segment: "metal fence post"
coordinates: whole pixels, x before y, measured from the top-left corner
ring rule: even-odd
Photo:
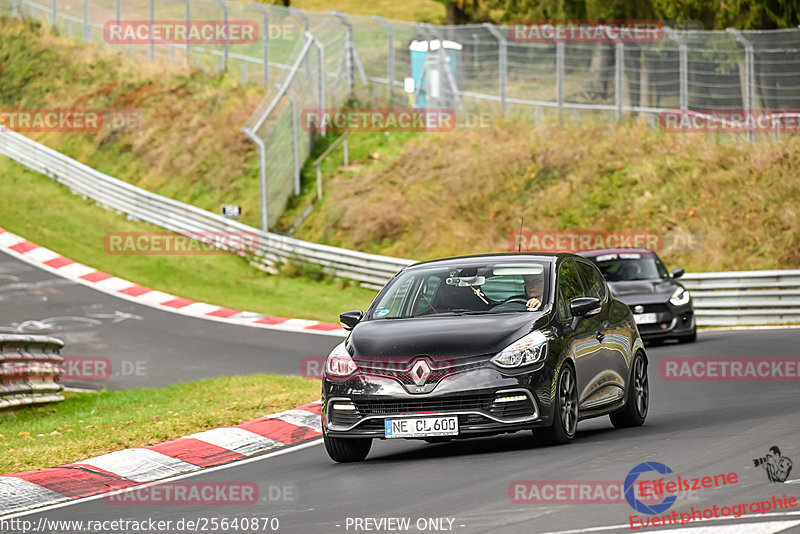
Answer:
[[[228,11],[227,7],[222,0],[214,0],[219,5],[223,12],[224,23],[226,30],[226,34],[229,30],[228,23]],[[226,39],[224,46],[223,72],[228,72],[228,67],[229,47],[230,45],[229,40]]]
[[[354,65],[353,52],[354,44],[352,24],[346,18],[343,14],[337,11],[332,12],[345,27],[347,36],[346,37],[345,51],[347,78],[348,85],[352,91],[354,88]]]
[[[263,40],[263,52],[264,82],[265,88],[269,86],[270,73],[269,68],[269,14],[259,2],[251,2],[251,5],[257,9],[261,13],[263,22],[264,33]]]
[[[388,90],[389,105],[391,106],[393,101],[395,74],[395,60],[394,37],[394,32],[393,28],[386,20],[379,16],[373,17],[378,21],[381,26],[386,29],[387,33],[388,45],[387,68]]]
[[[185,0],[185,7],[186,29],[186,33],[187,37],[186,42],[186,48],[185,52],[186,56],[187,64],[191,64],[191,40],[190,36],[191,22],[191,5],[190,0]]]
[[[260,189],[261,228],[264,232],[268,232],[268,205],[267,201],[268,197],[267,189],[266,166],[266,147],[264,141],[252,130],[245,127],[242,131],[257,145],[259,153],[259,167]]]
[[[19,0],[13,0],[12,3],[12,17],[14,18],[18,18],[20,17],[18,4]]]
[[[299,159],[298,144],[299,140],[297,127],[298,123],[297,111],[295,98],[291,96],[287,89],[284,94],[290,101],[291,105],[292,123],[292,134],[293,156],[294,184],[294,195],[300,195],[300,174]],[[281,85],[276,83],[275,86],[280,92],[281,88]]]
[[[151,60],[154,60],[155,54],[155,46],[154,39],[152,38],[154,26],[155,16],[155,0],[150,0],[150,25],[149,29],[150,39],[150,56]]]
[[[736,40],[745,48],[745,87],[742,87],[743,105],[745,111],[747,122],[753,119],[749,116],[754,112],[755,102],[754,87],[755,83],[754,76],[754,56],[752,43],[742,35],[740,31],[732,28],[726,30],[735,36]],[[752,130],[748,132],[748,140],[752,142],[754,139],[754,134]]]
[[[668,37],[678,44],[679,48],[679,94],[680,110],[688,110],[688,49],[684,40],[679,37],[677,33],[672,28],[664,27],[665,32]]]
[[[565,53],[565,44],[562,40],[556,43],[556,76],[557,102],[559,122],[563,122],[563,113],[564,97],[563,93],[564,85],[564,75]]]
[[[326,71],[324,46],[316,39],[313,36],[310,32],[306,32],[305,36],[313,42],[317,48],[318,52],[318,62],[319,66],[318,79],[318,93],[320,113],[323,117],[322,125],[320,133],[323,137],[326,135],[325,110],[326,103],[325,94],[325,83]]]
[[[445,75],[453,95],[453,99],[456,109],[460,111],[463,107],[460,100],[460,95],[458,87],[449,64],[449,58],[446,53],[444,48],[445,42],[444,36],[438,33],[433,25],[429,24],[421,25],[426,28],[429,34],[435,37],[439,42],[439,48],[438,52],[439,60],[439,64]]]
[[[486,23],[482,25],[498,40],[498,61],[499,89],[502,113],[506,113],[508,109],[506,97],[507,85],[507,41],[504,35],[491,23]]]
[[[51,22],[51,25],[55,27],[56,26],[57,16],[57,0],[52,0]]]
[[[624,45],[619,39],[616,43],[615,56],[615,90],[616,120],[621,121],[623,114],[623,103],[624,81]]]
[[[91,37],[91,28],[89,24],[89,17],[88,0],[84,0],[83,5],[83,38],[84,42],[89,42]]]
[[[309,20],[305,13],[296,7],[290,6],[288,9],[302,20],[304,25],[304,33],[309,33]],[[305,67],[307,75],[310,76],[311,69],[309,59],[310,58],[306,57],[305,62]]]

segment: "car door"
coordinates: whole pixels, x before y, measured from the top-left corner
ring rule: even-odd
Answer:
[[[595,333],[595,337],[599,344],[598,350],[584,362],[586,384],[580,391],[579,401],[585,409],[597,408],[620,400],[624,394],[625,384],[627,380],[631,340],[628,326],[612,313],[612,300],[602,277],[597,268],[587,261],[576,260],[575,264],[586,296],[597,298],[603,303],[600,312],[594,316],[591,326]],[[580,375],[577,383],[582,384]]]
[[[579,409],[585,408],[581,405],[588,396],[587,387],[591,385],[591,380],[597,373],[597,369],[602,365],[596,362],[603,359],[600,354],[601,345],[597,338],[597,333],[599,329],[599,322],[596,315],[580,318],[575,321],[570,311],[570,303],[573,299],[586,296],[583,286],[573,260],[566,260],[560,265],[558,275],[559,302],[557,312],[557,318],[562,322],[575,324],[575,330],[567,330],[567,341],[576,369],[579,405]]]

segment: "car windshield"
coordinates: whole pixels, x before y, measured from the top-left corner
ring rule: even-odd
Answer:
[[[669,275],[664,265],[656,255],[651,253],[616,253],[595,256],[590,259],[598,266],[608,282],[653,279],[667,279]]]
[[[371,314],[371,319],[388,319],[440,315],[482,314],[510,312],[528,312],[537,311],[544,308],[549,296],[550,264],[538,261],[512,262],[505,261],[480,264],[466,264],[462,266],[438,266],[434,265],[411,269],[394,279],[380,297]]]

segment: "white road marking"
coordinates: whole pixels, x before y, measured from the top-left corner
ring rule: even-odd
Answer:
[[[5,476],[0,476],[0,510],[13,510],[29,508],[33,506],[50,502],[58,502],[69,498],[59,494],[20,478]]]
[[[317,445],[322,444],[322,439],[318,439],[295,446],[293,446],[270,453],[228,463],[218,466],[207,468],[157,481],[148,485],[151,486],[172,482],[230,468],[237,467],[250,463],[264,460],[293,452]],[[20,512],[9,515],[0,515],[3,520],[7,520],[16,518],[45,512],[56,509],[101,499],[105,497],[108,493],[102,493],[83,498],[71,500]],[[138,486],[133,486],[130,488],[135,490]]]
[[[195,465],[157,452],[149,449],[135,448],[118,451],[75,463],[95,467],[138,482],[148,482],[160,479],[164,476],[175,475],[198,469]]]
[[[192,434],[185,437],[196,439],[219,447],[237,452],[244,455],[248,455],[280,446],[282,443],[240,428],[230,427],[224,427]]]

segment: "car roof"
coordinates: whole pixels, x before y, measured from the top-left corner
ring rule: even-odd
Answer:
[[[655,252],[649,248],[637,247],[618,247],[615,248],[590,249],[576,252],[578,255],[590,257],[607,254],[622,253],[656,254]]]
[[[498,260],[514,262],[524,262],[530,260],[554,263],[558,258],[563,257],[574,256],[572,254],[558,253],[510,253],[481,254],[447,257],[419,262],[409,265],[406,269],[435,265],[439,266],[479,264],[484,263],[488,260]]]

